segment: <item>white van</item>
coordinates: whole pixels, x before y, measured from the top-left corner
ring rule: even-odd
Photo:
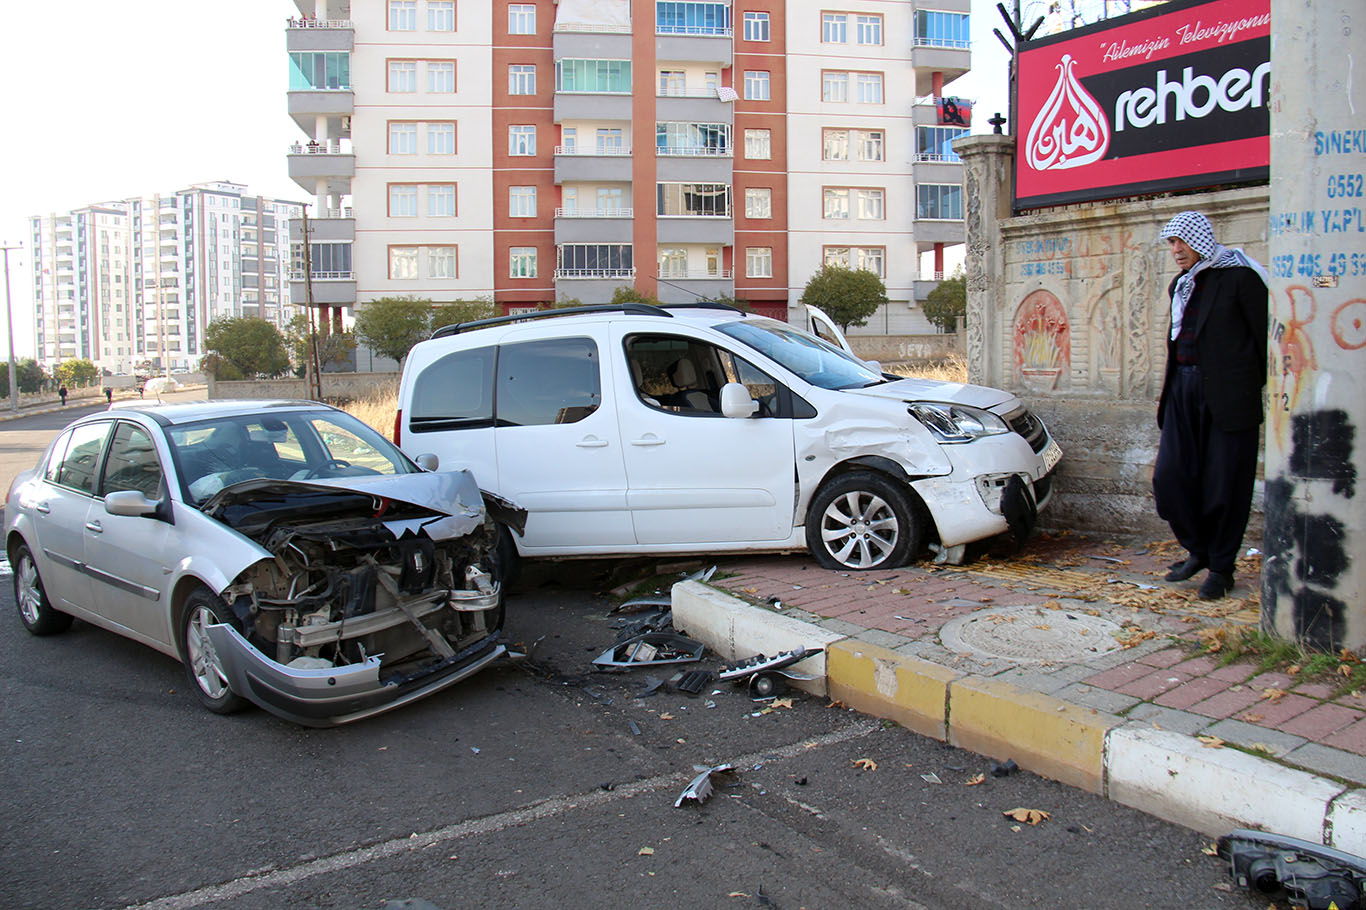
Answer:
[[[1023,541],[1049,497],[1050,477],[1062,454],[1042,423],[1010,393],[985,387],[887,376],[838,346],[785,323],[717,304],[660,307],[636,304],[572,307],[445,327],[412,349],[404,365],[394,434],[404,452],[452,467],[469,468],[484,489],[517,502],[529,512],[524,533],[514,544],[523,557],[809,550],[823,567],[859,570],[900,566],[930,546],[945,560],[959,561],[965,544],[1010,531]]]

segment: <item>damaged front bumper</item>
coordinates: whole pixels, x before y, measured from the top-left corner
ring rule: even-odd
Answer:
[[[1061,448],[1051,438],[1037,454],[1019,437],[1003,436],[955,448],[955,469],[950,475],[922,478],[911,483],[932,515],[943,547],[951,547],[969,543],[1009,531],[1021,542],[1033,531],[1039,511],[1051,500],[1053,473],[1062,456]]]
[[[506,653],[506,648],[493,634],[447,657],[438,659],[409,674],[380,680],[380,657],[371,657],[363,662],[347,666],[303,670],[283,665],[265,656],[230,625],[218,624],[205,627],[232,691],[279,717],[310,727],[337,726],[370,717],[426,697],[471,676]]]

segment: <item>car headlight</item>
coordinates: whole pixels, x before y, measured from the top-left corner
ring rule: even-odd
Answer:
[[[908,405],[908,412],[925,426],[942,443],[965,443],[986,436],[1008,433],[1010,429],[1003,419],[992,412],[964,405],[934,402],[916,402]]]

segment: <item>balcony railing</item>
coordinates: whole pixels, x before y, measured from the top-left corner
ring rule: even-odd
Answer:
[[[728,280],[733,278],[734,271],[730,269],[717,269],[713,270],[701,269],[691,269],[682,271],[661,269],[658,277],[667,280]]]
[[[613,269],[609,268],[597,269],[575,269],[557,268],[554,273],[554,279],[634,279],[637,271],[633,268]]]
[[[961,159],[957,155],[925,152],[917,152],[914,156],[914,161],[919,162],[961,163]]]
[[[298,142],[291,143],[288,153],[298,155],[327,155],[354,154],[350,149],[344,148],[340,139],[331,139],[324,143],[320,143],[316,141],[310,141],[306,143]]]
[[[656,24],[656,36],[671,35],[704,36],[713,37],[730,37],[734,34],[732,27],[712,26],[692,26],[662,25]]]
[[[631,34],[631,24],[620,25],[610,24],[564,22],[557,22],[554,27],[554,32],[603,33]]]
[[[959,39],[933,38],[929,37],[917,36],[914,39],[914,46],[921,47],[933,47],[957,49],[968,49],[971,41]]]
[[[349,219],[354,217],[354,209],[350,206],[346,206],[339,208],[328,208],[318,209],[314,216],[314,220],[323,219]]]
[[[657,87],[657,97],[696,98],[714,99],[719,97],[718,92],[720,87],[674,86],[666,85]]]
[[[353,20],[304,18],[287,18],[287,27],[291,29],[350,29],[354,28]]]
[[[660,147],[656,146],[657,156],[706,157],[733,157],[733,151],[731,147],[718,148],[683,146],[670,146]]]
[[[554,212],[554,217],[559,218],[633,218],[633,208],[629,208],[576,209],[556,208]]]
[[[586,146],[582,147],[576,146],[555,146],[553,155],[560,156],[616,157],[629,157],[632,149],[613,146]]]
[[[334,270],[332,271],[314,271],[311,276],[313,281],[328,280],[354,280],[354,271],[350,270]],[[301,282],[306,280],[304,270],[300,269],[296,269],[290,271],[290,280]]]

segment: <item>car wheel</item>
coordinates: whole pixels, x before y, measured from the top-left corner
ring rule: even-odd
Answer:
[[[910,493],[901,485],[879,474],[862,471],[842,475],[820,489],[810,505],[806,522],[807,547],[821,566],[831,569],[862,570],[900,567],[918,551],[923,523]]]
[[[26,628],[32,635],[45,636],[65,631],[72,625],[73,617],[53,608],[48,598],[32,554],[26,544],[21,544],[16,548],[13,569],[13,575],[15,598],[19,613]]]
[[[206,587],[200,587],[191,593],[185,603],[180,626],[180,642],[186,674],[199,701],[209,711],[220,714],[234,713],[247,706],[246,700],[233,693],[220,658],[206,631],[206,626],[226,622],[237,628],[238,623],[222,600]]]

